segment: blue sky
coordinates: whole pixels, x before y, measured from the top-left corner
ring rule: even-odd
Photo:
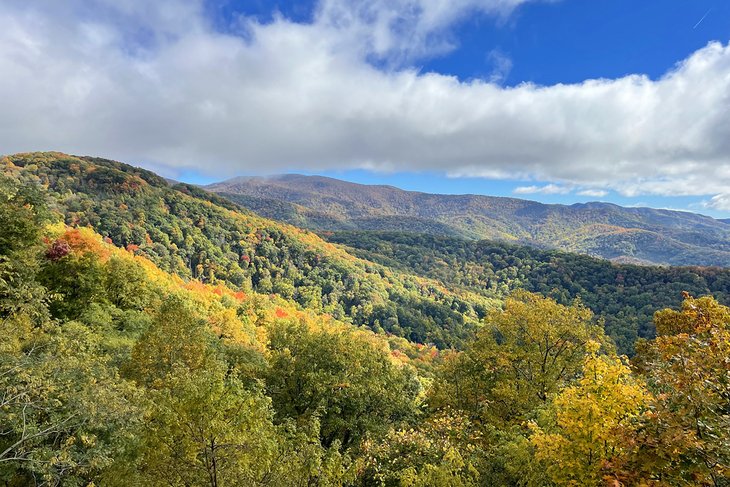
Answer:
[[[5,117],[0,120],[0,145],[6,153],[33,150],[56,150],[109,157],[151,168],[166,176],[201,184],[237,175],[291,172],[326,175],[362,183],[387,184],[425,192],[490,194],[564,203],[604,200],[621,204],[680,209],[730,217],[730,2],[723,0],[313,0],[297,1],[257,0],[70,0],[66,2],[9,0],[0,4],[0,69],[14,75],[0,78]]]
[[[458,23],[452,35],[457,48],[447,53],[413,63],[421,70],[455,75],[462,79],[490,78],[495,68],[491,52],[499,52],[511,59],[512,67],[504,82],[509,85],[531,82],[543,85],[580,82],[591,78],[617,78],[628,74],[641,73],[657,78],[692,53],[714,40],[730,40],[730,2],[724,0],[564,0],[559,2],[540,3],[523,5],[510,19],[500,21],[485,15],[474,15]],[[264,22],[271,22],[276,13],[303,23],[312,20],[316,1],[223,0],[210,2],[209,13],[223,26],[228,25],[240,13],[252,15]]]

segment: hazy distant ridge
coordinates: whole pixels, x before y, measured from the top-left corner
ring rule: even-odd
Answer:
[[[726,222],[695,213],[647,208],[627,208],[612,204],[595,202],[570,205],[550,205],[521,199],[475,195],[445,195],[406,191],[391,186],[358,184],[325,177],[288,174],[269,177],[240,177],[207,186],[208,190],[216,192],[265,216],[318,230],[404,230],[422,233],[513,241],[539,247],[556,248],[622,261],[675,265],[730,266],[730,225]]]

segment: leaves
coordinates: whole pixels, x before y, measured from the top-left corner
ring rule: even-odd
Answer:
[[[391,358],[387,347],[366,335],[340,326],[322,327],[305,320],[298,322],[289,320],[275,323],[270,329],[270,369],[266,377],[267,391],[273,401],[279,421],[318,418],[320,422],[322,443],[327,447],[337,443],[344,449],[357,446],[366,435],[386,431],[389,425],[398,424],[412,418],[415,413],[415,401],[421,389],[412,367],[397,363]]]
[[[636,447],[637,463],[627,468],[640,470],[639,465],[644,464],[671,481],[690,478],[698,485],[724,485],[730,482],[730,310],[710,297],[695,299],[687,294],[680,310],[665,310],[656,314],[657,329],[660,334],[653,343],[646,344],[641,362],[648,382],[657,392]]]
[[[648,406],[650,395],[641,381],[634,378],[629,367],[618,357],[607,355],[598,355],[598,344],[593,343],[583,363],[581,377],[576,383],[562,390],[551,402],[550,406],[537,422],[530,423],[533,433],[531,440],[536,450],[535,457],[543,465],[552,481],[558,485],[600,485],[605,475],[604,467],[611,462],[616,462],[628,454],[625,447],[624,438],[632,435],[638,418]]]
[[[506,300],[504,310],[491,314],[472,345],[465,353],[448,362],[444,370],[443,380],[434,392],[432,401],[435,405],[448,404],[463,409],[487,422],[517,424],[526,419],[535,408],[547,402],[549,398],[578,375],[589,340],[606,340],[601,328],[592,322],[592,313],[578,303],[570,307],[562,306],[549,299],[525,292],[517,292]]]
[[[236,274],[210,247],[195,250],[200,280],[169,273],[144,256],[176,268],[181,255],[156,245],[165,238],[143,223],[158,216],[188,214],[195,230],[184,225],[168,232],[189,250],[204,231],[242,217],[215,209],[214,200],[189,201],[200,192],[190,187],[173,197],[155,176],[104,161],[94,163],[56,155],[23,156],[29,179],[35,163],[55,167],[36,176],[62,193],[70,218],[100,226],[135,220],[135,226],[114,229],[140,247],[134,253],[118,248],[91,229],[44,225],[47,219],[37,194],[0,177],[0,219],[10,229],[0,237],[0,481],[9,485],[268,485],[276,486],[470,485],[727,485],[730,460],[730,310],[709,297],[695,299],[687,294],[680,310],[664,310],[656,314],[657,339],[638,342],[633,371],[602,332],[602,323],[579,301],[569,305],[519,290],[488,315],[463,351],[446,351],[353,326],[350,321],[381,331],[387,329],[418,339],[426,335],[442,345],[454,337],[466,337],[462,325],[487,311],[434,283],[349,258],[344,252],[298,230],[259,225],[237,238],[250,263],[245,274]],[[113,209],[101,204],[86,215],[90,202],[70,189],[82,187],[113,198]],[[278,296],[225,285],[222,276],[237,277],[278,292]],[[301,280],[300,272],[309,272],[316,280]],[[8,164],[6,170],[16,174],[20,167]],[[74,178],[85,171],[89,181]]]

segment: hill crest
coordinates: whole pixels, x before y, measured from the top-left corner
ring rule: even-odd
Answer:
[[[605,258],[668,265],[707,265],[730,266],[730,228],[727,223],[701,214],[662,209],[623,207],[611,203],[593,202],[569,205],[547,204],[516,198],[468,194],[461,195],[424,193],[383,185],[364,185],[327,177],[285,174],[266,177],[240,177],[206,186],[206,190],[217,193],[263,216],[315,230],[407,230],[419,233],[456,236],[473,239],[493,239],[516,242],[541,248],[555,248]],[[612,228],[609,233],[601,228]]]

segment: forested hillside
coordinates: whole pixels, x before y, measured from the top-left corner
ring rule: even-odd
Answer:
[[[710,297],[694,298],[687,293],[679,310],[664,309],[655,316],[656,339],[639,343],[633,364],[618,355],[590,310],[579,304],[565,306],[527,291],[516,291],[506,299],[503,308],[492,310],[462,352],[446,352],[357,328],[283,298],[169,274],[132,248],[119,248],[91,229],[66,226],[60,213],[47,206],[58,198],[39,185],[0,175],[0,431],[0,478],[5,485],[204,486],[518,486],[721,486],[730,484],[730,386],[727,365],[730,354],[730,310]]]
[[[562,205],[548,205],[520,199],[474,195],[444,195],[405,191],[394,187],[362,185],[318,176],[285,175],[266,178],[242,177],[210,185],[208,189],[250,208],[264,216],[317,230],[374,230],[405,231],[479,239],[491,239],[580,253],[621,261],[677,265],[730,265],[730,227],[727,223],[694,213],[646,208],[627,208],[605,203]]]
[[[459,346],[495,302],[473,293],[452,293],[435,281],[415,277],[355,258],[310,232],[261,218],[221,198],[191,186],[180,184],[171,187],[167,181],[151,172],[113,161],[54,153],[35,153],[10,156],[0,160],[1,170],[18,185],[39,185],[46,191],[51,208],[61,214],[65,223],[74,226],[90,226],[113,244],[147,257],[166,271],[207,283],[227,283],[236,288],[274,294],[293,300],[303,307],[379,331],[386,331],[423,343],[434,343],[441,347]]]
[[[189,185],[170,183],[151,172],[113,161],[53,153],[11,155],[2,159],[4,173],[17,184],[42,187],[50,209],[69,225],[79,227],[90,226],[111,243],[148,258],[165,271],[209,284],[224,283],[244,292],[271,293],[293,301],[305,309],[329,314],[337,319],[442,348],[461,348],[490,309],[499,306],[510,291],[522,288],[549,296],[566,305],[578,297],[606,322],[606,329],[622,353],[633,354],[636,338],[653,338],[652,316],[657,309],[679,305],[682,290],[698,295],[713,294],[723,303],[730,288],[728,271],[717,269],[618,266],[599,259],[492,242],[396,233],[346,232],[324,233],[330,244],[309,231],[261,218],[229,201]],[[343,249],[331,243],[344,244],[357,251]]]
[[[663,308],[676,306],[680,303],[683,290],[694,295],[712,295],[726,305],[730,300],[730,270],[725,268],[679,267],[664,267],[617,264],[604,260],[576,254],[543,250],[491,241],[477,241],[410,233],[349,231],[323,234],[329,241],[347,245],[355,255],[391,267],[438,280],[451,289],[466,289],[491,298],[500,298],[517,289],[523,289],[549,296],[563,304],[569,304],[577,297],[595,313],[604,319],[606,331],[614,340],[622,353],[633,353],[634,343],[638,337],[651,338],[655,332],[652,322],[655,312]]]
[[[163,271],[132,251],[115,248],[89,229],[75,229],[54,223],[54,214],[44,211],[44,194],[33,187],[17,187],[12,180],[0,178],[0,329],[3,337],[0,348],[0,477],[5,485],[339,485],[354,478],[348,452],[367,434],[385,434],[391,426],[414,420],[421,388],[414,362],[427,371],[437,354],[433,349],[412,346],[400,339],[397,354],[384,338],[311,312],[299,312],[293,303],[272,296],[234,291],[224,286],[184,280]]]

